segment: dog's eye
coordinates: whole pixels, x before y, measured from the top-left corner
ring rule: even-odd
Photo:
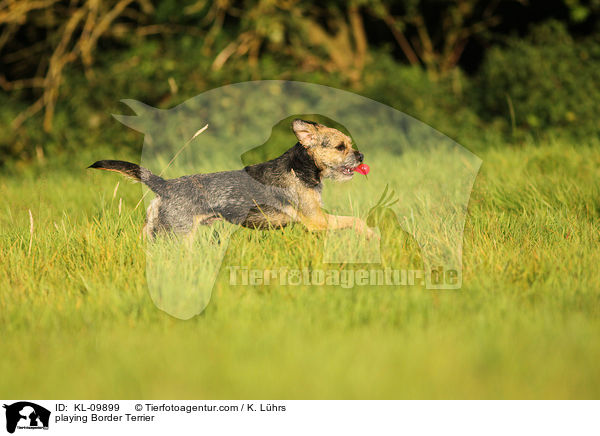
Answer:
[[[343,143],[341,143],[335,148],[340,151],[344,151],[346,147],[345,146]]]

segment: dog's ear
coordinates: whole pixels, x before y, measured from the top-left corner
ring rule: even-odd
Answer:
[[[316,123],[306,121],[299,119],[295,119],[292,124],[293,131],[301,144],[306,147],[310,147],[316,145],[317,136],[317,132]]]

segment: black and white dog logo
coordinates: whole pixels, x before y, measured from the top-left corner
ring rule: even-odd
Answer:
[[[50,416],[51,412],[45,408],[31,402],[22,401],[11,404],[2,406],[6,409],[6,428],[9,433],[14,433],[16,429],[48,429]]]

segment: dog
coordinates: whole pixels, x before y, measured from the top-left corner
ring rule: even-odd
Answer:
[[[353,177],[355,168],[364,161],[363,154],[353,148],[351,138],[338,130],[315,122],[296,119],[291,123],[298,142],[279,157],[269,161],[248,166],[240,170],[191,175],[166,180],[133,163],[115,160],[105,160],[94,162],[89,168],[115,171],[146,185],[158,196],[149,204],[143,235],[151,239],[160,231],[190,234],[199,225],[206,225],[220,219],[245,227],[262,229],[283,227],[296,222],[301,223],[310,231],[351,228],[370,237],[375,235],[363,220],[355,217],[330,215],[322,210],[322,181],[326,178],[338,181],[347,181]]]

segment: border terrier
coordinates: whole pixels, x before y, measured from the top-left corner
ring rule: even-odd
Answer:
[[[171,231],[177,233],[192,233],[197,225],[205,225],[219,219],[250,228],[272,228],[283,227],[294,222],[300,222],[310,231],[351,228],[370,237],[375,235],[363,220],[355,217],[329,215],[322,210],[322,180],[328,178],[337,181],[347,181],[353,177],[355,168],[363,162],[364,155],[353,148],[351,138],[336,129],[313,122],[296,119],[292,122],[292,128],[298,140],[296,144],[280,156],[272,160],[248,166],[240,170],[191,175],[165,180],[137,164],[114,160],[95,161],[89,168],[115,171],[146,185],[158,196],[149,204],[143,235],[152,239],[159,231]]]

